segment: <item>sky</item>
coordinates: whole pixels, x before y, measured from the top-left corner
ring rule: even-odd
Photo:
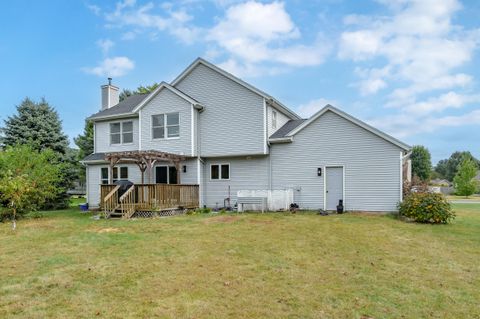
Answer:
[[[273,96],[305,118],[329,103],[411,145],[424,145],[429,148],[434,163],[458,150],[468,150],[480,159],[480,1],[434,0],[365,0],[273,1],[197,0],[159,1],[126,0],[120,1],[74,0],[28,1],[16,0],[2,6],[0,13],[0,104],[0,123],[15,112],[15,107],[27,96],[35,100],[45,98],[59,113],[66,134],[72,139],[82,132],[85,118],[100,110],[100,87],[110,75],[115,85],[128,89],[163,81],[170,82],[197,57],[203,57]]]

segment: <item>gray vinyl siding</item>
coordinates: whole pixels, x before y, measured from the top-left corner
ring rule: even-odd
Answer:
[[[87,171],[87,199],[90,208],[98,208],[100,201],[101,167],[108,167],[108,164],[97,164],[95,165],[88,165],[86,169]],[[187,167],[187,172],[183,174],[183,168],[181,172],[181,184],[197,184],[197,159],[189,159],[181,163]],[[124,164],[120,163],[116,167],[128,167],[128,180],[129,180],[136,184],[141,184],[141,172],[136,164]],[[145,176],[145,183],[148,183],[148,174],[146,171]],[[155,169],[152,176],[152,182],[154,182]],[[167,163],[163,164],[159,163],[158,166],[164,165],[168,165]]]
[[[237,196],[237,191],[242,190],[263,190],[268,189],[268,169],[269,161],[268,156],[258,156],[248,159],[245,157],[223,158],[214,158],[206,159],[203,165],[203,175],[202,192],[204,195],[205,204],[209,207],[223,207],[224,199],[228,197],[230,185],[231,206],[235,204]],[[230,164],[230,180],[210,180],[210,164]]]
[[[345,191],[344,204],[347,210],[372,211],[395,211],[397,203],[400,199],[400,148],[362,128],[329,111],[294,136],[293,143],[272,145],[270,152],[272,159],[272,184],[275,189],[287,188],[291,187],[295,188],[295,201],[303,208],[317,209],[323,208],[324,200],[324,166],[345,165]],[[322,177],[317,177],[317,167],[323,168]]]
[[[142,150],[156,150],[173,153],[188,155],[192,155],[192,140],[191,135],[192,131],[191,126],[193,108],[191,104],[169,90],[164,88],[148,103],[142,109],[140,114],[141,118],[141,146]],[[152,139],[152,115],[171,113],[179,112],[180,135],[179,138],[169,139]]]
[[[267,106],[267,136],[269,137],[285,124],[291,119],[276,109],[271,106]],[[274,110],[277,114],[277,123],[275,129],[273,126],[273,114]]]
[[[138,118],[129,118],[127,119],[122,119],[107,121],[95,122],[95,152],[99,153],[104,152],[129,151],[132,150],[139,150],[139,133],[139,125]],[[133,143],[125,144],[110,144],[110,123],[123,122],[126,121],[133,121]]]
[[[249,90],[235,82],[203,65],[199,64],[180,82],[175,86],[204,105],[206,109],[199,115],[201,138],[201,157],[228,156],[251,154],[265,154],[265,137],[264,108],[263,97]]]

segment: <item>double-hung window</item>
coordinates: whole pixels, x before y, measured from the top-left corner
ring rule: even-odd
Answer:
[[[110,123],[110,143],[113,144],[124,144],[133,143],[133,122],[131,121],[124,121],[126,122],[122,122]]]
[[[211,180],[226,180],[230,179],[230,165],[228,164],[212,164],[211,167]]]
[[[174,138],[179,137],[180,133],[179,120],[179,112],[175,113],[161,114],[156,115],[152,115],[152,138],[155,139]]]

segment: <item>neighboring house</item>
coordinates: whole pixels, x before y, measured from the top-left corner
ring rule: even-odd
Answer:
[[[176,183],[179,178],[182,184],[199,184],[200,205],[223,207],[225,198],[230,197],[234,205],[238,190],[264,190],[293,189],[295,202],[303,209],[334,209],[342,199],[346,210],[371,211],[394,211],[398,202],[402,200],[402,171],[410,146],[370,126],[332,106],[328,105],[308,119],[303,119],[272,97],[199,57],[170,84],[163,82],[151,94],[130,96],[118,104],[118,88],[110,84],[102,86],[102,110],[89,118],[94,121],[95,151],[83,160],[87,170],[87,194],[90,207],[98,207],[100,200],[100,184],[126,178],[135,183],[141,183],[142,179],[138,165],[119,162],[113,170],[109,170],[105,155],[111,152],[153,150],[177,154],[185,157],[180,167],[157,161],[152,171],[151,181],[157,183]]]

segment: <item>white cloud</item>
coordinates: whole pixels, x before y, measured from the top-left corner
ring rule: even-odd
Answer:
[[[101,8],[99,6],[90,4],[88,4],[86,5],[88,9],[96,15],[100,15],[101,11]]]
[[[110,49],[114,46],[114,42],[109,39],[101,39],[96,42],[97,43],[97,47],[98,45],[102,51],[103,54],[106,55],[109,53]]]
[[[392,16],[372,18],[370,22],[365,24],[356,24],[360,21],[366,22],[365,17],[348,16],[343,20],[349,25],[359,26],[357,30],[346,31],[341,34],[340,44],[338,56],[342,59],[351,59],[355,61],[365,61],[378,64],[378,59],[387,60],[384,66],[389,68],[390,74],[379,81],[373,81],[382,87],[391,79],[405,81],[409,84],[399,90],[402,94],[392,96],[398,101],[399,96],[409,98],[418,93],[439,89],[446,89],[468,85],[471,79],[467,74],[455,73],[455,69],[470,61],[474,50],[478,44],[478,35],[471,33],[451,24],[451,17],[461,7],[457,0],[438,1],[434,0],[403,0],[397,1],[390,5],[393,11]],[[360,90],[364,93],[368,93],[370,84],[359,85]],[[375,93],[379,90],[372,89],[370,93]],[[370,78],[364,81],[372,82]]]
[[[404,110],[410,114],[417,116],[427,115],[431,113],[438,113],[450,108],[458,109],[469,103],[480,103],[480,94],[472,95],[464,95],[451,91],[450,92],[443,94],[438,97],[433,97],[421,102],[414,103],[404,107]]]
[[[308,102],[308,103],[301,105],[297,108],[297,112],[300,116],[304,118],[308,118],[310,117],[328,104],[333,105],[338,105],[336,101],[334,100],[330,100],[322,98],[320,98]]]
[[[157,6],[151,2],[144,5],[137,6],[136,0],[127,0],[116,3],[116,9],[112,12],[106,13],[105,18],[110,27],[133,27],[136,29],[148,29],[157,32],[167,32],[181,41],[185,43],[192,43],[198,35],[199,29],[194,26],[188,26],[187,24],[194,18],[186,12],[185,9],[173,10],[172,6],[161,5]],[[127,38],[132,38],[133,34],[127,31]],[[160,10],[162,12],[156,12]]]
[[[120,56],[120,57],[107,58],[100,62],[98,66],[94,67],[89,67],[83,68],[84,72],[102,77],[118,77],[122,76],[126,74],[130,71],[134,69],[135,65],[134,61],[130,60],[129,58]]]
[[[229,57],[227,62],[230,66],[234,64],[237,71],[245,75],[256,76],[258,72],[249,72],[262,64],[274,64],[272,68],[312,66],[322,64],[331,47],[319,37],[313,44],[301,44],[301,34],[299,29],[295,24],[286,10],[283,2],[262,3],[250,0],[249,2],[233,5],[228,8],[225,14],[213,28],[209,30],[207,39],[225,52]]]

